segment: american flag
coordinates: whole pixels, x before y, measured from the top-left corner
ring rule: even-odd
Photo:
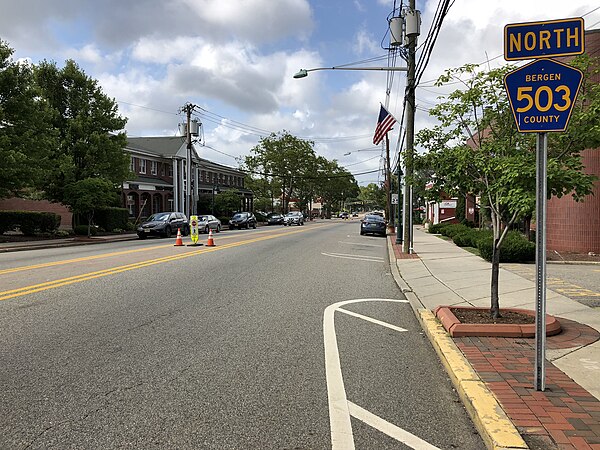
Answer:
[[[373,145],[378,145],[382,140],[388,131],[390,131],[395,123],[396,123],[396,119],[381,105],[380,110],[378,121],[375,132],[373,140]]]

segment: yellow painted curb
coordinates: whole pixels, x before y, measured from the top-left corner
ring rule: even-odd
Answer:
[[[423,328],[439,356],[459,395],[488,449],[498,450],[519,449],[528,449],[527,445],[492,393],[478,375],[442,326],[436,319],[432,312],[426,309],[419,309],[418,316]]]

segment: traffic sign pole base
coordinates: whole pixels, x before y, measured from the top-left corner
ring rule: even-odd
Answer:
[[[191,244],[187,244],[187,246],[195,247],[199,246],[203,246],[205,244],[199,243],[195,243]]]

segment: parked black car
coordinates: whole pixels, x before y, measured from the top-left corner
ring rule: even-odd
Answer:
[[[233,216],[229,221],[229,229],[239,228],[237,229],[245,228],[247,229],[251,227],[256,229],[256,218],[253,213],[249,212],[237,212]]]
[[[161,212],[150,215],[137,229],[137,234],[140,239],[144,239],[148,236],[161,236],[169,238],[180,229],[182,234],[186,237],[189,233],[189,224],[185,215],[180,212]]]
[[[267,215],[267,224],[270,225],[279,225],[284,223],[284,217],[282,214],[276,213],[271,213]]]
[[[386,223],[383,217],[373,214],[367,214],[361,222],[360,235],[370,234],[378,234],[385,237],[387,233],[386,228]]]

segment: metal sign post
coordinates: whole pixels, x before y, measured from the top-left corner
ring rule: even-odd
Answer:
[[[513,24],[505,25],[505,60],[535,59],[535,61],[505,75],[504,83],[518,131],[524,133],[537,133],[536,146],[536,332],[536,350],[534,376],[534,388],[539,391],[545,391],[546,302],[546,221],[547,199],[547,162],[548,132],[561,132],[566,130],[583,77],[582,71],[547,57],[554,56],[578,55],[584,52],[584,23],[582,18]]]
[[[547,133],[538,133],[536,141],[536,314],[535,318],[536,330],[536,345],[534,387],[537,391],[545,391],[545,358],[546,336],[546,220],[547,198]]]

